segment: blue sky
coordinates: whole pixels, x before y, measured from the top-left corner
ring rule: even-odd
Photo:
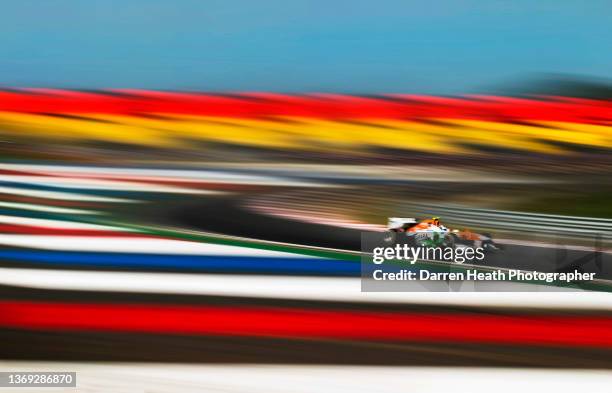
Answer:
[[[10,0],[2,2],[0,12],[0,85],[12,86],[100,88],[107,87],[232,91],[248,90],[289,92],[328,91],[355,93],[402,92],[449,94],[469,92],[521,79],[534,73],[559,73],[611,78],[612,71],[612,2],[605,0],[507,1],[433,0],[427,1],[249,0],[223,1],[189,0]]]

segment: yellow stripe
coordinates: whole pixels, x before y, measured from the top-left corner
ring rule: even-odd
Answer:
[[[119,123],[108,123],[78,118],[66,118],[41,115],[23,114],[0,112],[0,124],[2,131],[21,138],[28,138],[40,136],[53,139],[74,140],[90,140],[111,142],[129,144],[158,146],[163,145],[170,145],[174,143],[170,134],[153,129],[131,126]]]
[[[473,127],[484,130],[494,131],[496,135],[514,136],[533,140],[538,140],[604,147],[612,147],[611,143],[612,141],[609,136],[612,131],[612,128],[603,126],[594,126],[585,124],[573,123],[551,122],[534,122],[534,126],[492,122],[476,121],[468,120],[470,121],[456,121],[455,123],[469,127]]]
[[[5,112],[0,112],[0,134],[8,138],[71,141],[97,141],[160,147],[177,147],[188,148],[190,141],[213,142],[245,146],[314,151],[348,151],[365,153],[372,148],[389,148],[448,154],[475,154],[478,150],[468,146],[483,146],[543,153],[566,154],[568,150],[547,142],[555,142],[612,148],[612,127],[608,125],[595,125],[574,123],[537,121],[529,125],[458,119],[431,119],[432,123],[383,119],[348,121],[338,121],[309,118],[289,118],[253,119],[210,117],[183,115],[165,115],[158,118],[97,114],[84,115],[80,118],[66,118],[42,115]]]

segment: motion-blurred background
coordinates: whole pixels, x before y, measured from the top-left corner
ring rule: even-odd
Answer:
[[[48,370],[79,371],[79,387],[85,391],[297,391],[422,391],[556,388],[608,391],[612,361],[611,251],[612,223],[612,106],[611,3],[604,1],[471,2],[437,1],[258,1],[48,1],[5,2],[0,12],[0,296],[0,368],[4,371]],[[491,266],[529,270],[597,272],[598,281],[585,292],[533,285],[523,293],[360,293],[359,264],[360,232],[384,230],[388,216],[425,217],[434,215],[450,226],[490,232],[505,249],[487,261]]]

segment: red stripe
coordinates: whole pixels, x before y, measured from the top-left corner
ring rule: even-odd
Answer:
[[[405,119],[432,118],[452,118],[514,120],[524,119],[531,120],[586,122],[596,122],[611,121],[611,104],[610,100],[572,101],[555,98],[538,100],[483,96],[453,98],[406,95],[392,95],[386,99],[326,94],[294,96],[277,94],[245,93],[228,96],[210,94],[157,92],[153,91],[124,91],[133,95],[115,96],[82,92],[44,89],[32,89],[21,92],[0,92],[0,111],[11,112],[76,114],[82,116],[92,113],[102,113],[130,115],[144,113],[167,114],[187,114],[191,115],[252,118],[280,116],[308,117],[338,119],[357,118],[375,119],[380,118]]]
[[[13,176],[13,175],[18,176],[34,176],[47,177],[50,176],[42,173],[17,170],[14,170],[0,169],[0,175],[4,175]]]
[[[491,315],[460,313],[413,313],[303,310],[275,308],[164,306],[126,304],[84,304],[0,301],[0,326],[11,328],[80,331],[109,331],[212,335],[295,338],[362,339],[393,341],[425,341],[554,345],[567,346],[612,347],[612,318],[607,316],[577,316]]]
[[[115,237],[136,237],[140,238],[145,237],[149,238],[153,237],[158,238],[157,236],[154,236],[131,232],[127,232],[108,230],[91,230],[75,229],[51,228],[23,225],[18,225],[0,224],[0,233],[5,234],[18,234],[41,235],[66,236]]]

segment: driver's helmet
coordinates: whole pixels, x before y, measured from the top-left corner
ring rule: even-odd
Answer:
[[[432,217],[431,219],[431,223],[436,226],[441,226],[439,217]]]

